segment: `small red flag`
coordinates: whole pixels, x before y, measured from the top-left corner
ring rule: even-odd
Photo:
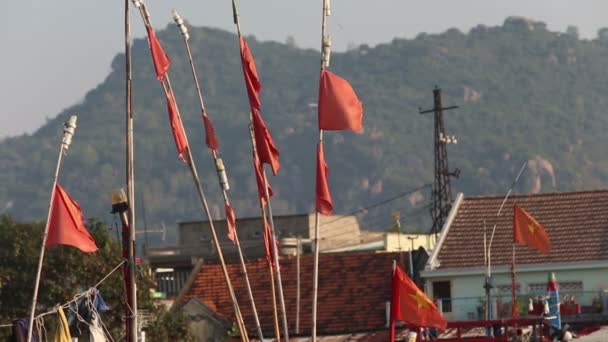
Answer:
[[[253,127],[257,153],[261,163],[269,164],[271,167],[274,175],[276,176],[280,167],[279,158],[280,154],[264,121],[257,109],[253,109],[252,115]]]
[[[58,182],[55,186],[51,208],[51,212],[48,227],[48,234],[45,246],[46,248],[56,245],[71,245],[87,253],[95,252],[98,248],[94,240],[86,228],[84,222],[84,216],[79,205],[62,188]]]
[[[219,145],[218,140],[216,136],[215,129],[211,121],[207,115],[203,115],[204,124],[206,135],[206,136],[205,140],[207,147],[213,150],[217,150]]]
[[[394,336],[395,322],[398,320],[411,324],[417,327],[433,327],[441,330],[445,330],[447,326],[447,322],[432,300],[427,297],[405,273],[398,265],[394,273],[392,283],[391,316],[391,341],[394,341]]]
[[[233,208],[228,204],[225,205],[226,217],[226,221],[228,229],[228,238],[235,243],[236,243],[236,227],[235,214]]]
[[[317,154],[317,162],[316,185],[316,211],[324,215],[331,215],[333,210],[333,204],[329,187],[327,179],[327,175],[329,171],[328,167],[325,161],[324,154],[323,143],[319,142]]]
[[[363,107],[351,85],[344,79],[324,69],[321,74],[319,86],[318,111],[318,119],[319,129],[328,130],[343,130],[360,131],[362,128],[363,112]]]
[[[156,37],[154,31],[151,27],[147,27],[147,32],[154,65],[157,77],[159,81],[163,80],[168,70],[170,65],[170,61],[166,53],[162,47],[160,43]]]
[[[266,194],[264,188],[264,179],[262,170],[262,166],[257,155],[253,154],[253,159],[256,176],[256,181],[260,200],[264,206],[267,202]],[[269,183],[267,182],[268,191],[270,196],[273,197],[273,191]]]
[[[251,107],[260,110],[261,108],[261,103],[259,98],[259,94],[261,90],[261,84],[258,76],[254,58],[253,57],[245,39],[242,36],[240,39],[241,61],[250,104]]]
[[[513,221],[514,231],[514,238],[513,242],[533,247],[540,251],[543,254],[549,254],[551,248],[551,244],[547,233],[544,227],[537,222],[534,218],[521,207],[516,204],[514,206],[514,217]]]
[[[177,150],[179,157],[182,161],[187,162],[185,158],[185,154],[187,153],[188,145],[187,139],[182,122],[181,117],[174,98],[172,91],[165,91],[167,100],[169,118]]]

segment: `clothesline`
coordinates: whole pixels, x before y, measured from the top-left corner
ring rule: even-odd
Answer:
[[[97,283],[92,287],[85,291],[81,293],[76,294],[71,300],[59,306],[55,306],[52,310],[42,313],[34,317],[35,321],[36,320],[44,316],[51,314],[56,313],[58,308],[60,307],[64,308],[68,308],[70,304],[75,302],[79,300],[92,292],[96,288],[100,285],[111,275],[124,264],[128,260],[124,259]],[[12,327],[12,324],[1,324],[0,328]]]

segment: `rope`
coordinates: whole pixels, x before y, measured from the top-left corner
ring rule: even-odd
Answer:
[[[123,264],[128,260],[123,259],[119,264],[106,275],[94,286],[83,292],[75,295],[71,300],[59,306],[55,306],[52,310],[42,313],[34,317],[35,321],[45,316],[56,313],[59,307],[69,309],[71,304],[77,301],[86,296],[93,294],[93,289],[98,287],[100,285],[111,275]],[[1,324],[0,328],[8,327],[12,327],[12,324]]]

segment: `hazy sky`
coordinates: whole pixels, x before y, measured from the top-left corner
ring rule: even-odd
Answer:
[[[4,1],[0,13],[0,40],[2,44],[0,59],[3,74],[0,90],[2,94],[0,137],[32,132],[44,123],[46,117],[53,117],[63,109],[82,100],[85,93],[103,80],[109,71],[112,58],[123,49],[123,0],[19,0]],[[335,50],[344,50],[349,43],[374,45],[398,37],[414,38],[418,32],[438,33],[454,26],[466,32],[476,24],[501,25],[506,17],[513,15],[525,16],[546,22],[550,30],[563,31],[569,25],[578,26],[582,37],[594,38],[598,28],[608,26],[608,0],[446,0],[425,1],[417,0],[333,0],[329,27]],[[259,39],[284,41],[289,34],[294,37],[298,46],[317,48],[320,44],[320,28],[321,0],[240,0],[241,25],[244,33],[256,35]],[[170,9],[175,8],[191,23],[198,26],[211,26],[233,31],[230,0],[147,0],[155,28],[162,29],[171,21]],[[137,12],[132,11],[133,36],[143,37],[143,25]]]

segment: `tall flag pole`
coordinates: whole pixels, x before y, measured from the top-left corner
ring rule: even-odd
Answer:
[[[53,204],[55,201],[59,173],[64,154],[66,154],[69,148],[76,128],[77,116],[73,115],[69,119],[64,125],[62,141],[61,141],[57,163],[52,185],[51,195],[46,223],[40,252],[38,262],[37,272],[35,280],[34,291],[32,299],[31,308],[28,325],[27,339],[26,341],[31,342],[33,334],[33,326],[41,273],[45,251],[45,247],[47,243],[53,210]]]
[[[312,314],[312,341],[316,342],[317,324],[317,311],[318,277],[320,245],[319,227],[320,221],[320,215],[331,215],[333,210],[333,203],[327,178],[329,171],[324,155],[323,140],[323,130],[343,130],[358,131],[362,130],[363,106],[349,82],[325,69],[330,65],[331,39],[326,31],[327,25],[327,17],[331,15],[330,0],[323,0],[321,31],[321,58],[318,103],[318,114],[319,136],[317,151],[315,223],[314,242],[314,256]]]
[[[174,20],[181,32],[186,49],[196,89],[203,118],[203,122],[206,134],[206,144],[210,151],[215,163],[220,187],[222,192],[226,210],[226,219],[229,232],[228,236],[236,245],[252,309],[256,326],[257,333],[260,341],[264,340],[259,318],[242,250],[236,227],[235,216],[234,211],[230,204],[228,193],[230,188],[224,164],[222,160],[219,156],[219,145],[218,140],[215,135],[215,130],[210,119],[205,107],[204,100],[198,78],[191,51],[189,44],[189,36],[188,29],[183,20],[175,9],[173,15]]]
[[[134,4],[139,10],[148,34],[151,52],[157,77],[162,87],[167,99],[167,103],[170,122],[179,157],[183,161],[189,166],[201,204],[202,208],[206,215],[208,220],[214,243],[222,268],[233,306],[239,330],[241,333],[241,340],[245,342],[249,341],[246,328],[242,316],[231,280],[229,276],[221,247],[215,228],[201,181],[190,149],[188,143],[187,136],[182,123],[179,111],[171,85],[168,72],[170,61],[155,35],[145,3],[140,0],[132,0]]]
[[[289,340],[289,329],[287,321],[287,316],[278,253],[276,246],[277,237],[273,217],[271,199],[270,187],[263,164],[269,164],[275,176],[280,168],[279,159],[279,153],[266,126],[260,113],[261,107],[259,96],[261,89],[261,85],[258,77],[254,59],[241,32],[237,5],[236,0],[232,0],[233,17],[233,21],[236,26],[240,47],[241,61],[248,95],[251,109],[250,124],[253,129],[254,135],[253,148],[255,153],[253,163],[258,181],[258,189],[262,183],[260,196],[264,198],[268,215],[262,209],[262,216],[265,220],[267,216],[270,224],[270,240],[273,265],[276,277],[276,281],[282,313],[283,333],[285,342]],[[266,234],[267,231],[266,224],[264,228]]]
[[[254,163],[255,172],[259,198],[259,202],[263,226],[263,233],[266,258],[269,269],[271,287],[275,337],[276,342],[280,342],[280,329],[279,327],[276,294],[274,268],[275,261],[273,248],[277,247],[276,240],[273,244],[271,229],[270,231],[265,208],[268,198],[264,189],[264,178],[261,171],[261,165],[258,158],[256,149],[254,131],[253,125],[250,123],[249,127],[252,150],[252,156]],[[272,189],[268,186],[269,195],[273,196]]]
[[[136,342],[138,334],[137,321],[138,314],[137,305],[137,289],[135,277],[135,193],[134,170],[134,139],[133,135],[134,127],[134,121],[132,107],[132,58],[130,14],[130,7],[129,0],[125,0],[125,15],[124,20],[125,36],[126,90],[126,171],[127,196],[128,206],[126,227],[123,226],[123,234],[126,229],[126,239],[123,238],[123,254],[129,262],[124,264],[123,269],[126,296],[125,300],[126,311],[130,313],[125,317],[126,333],[126,342]]]

